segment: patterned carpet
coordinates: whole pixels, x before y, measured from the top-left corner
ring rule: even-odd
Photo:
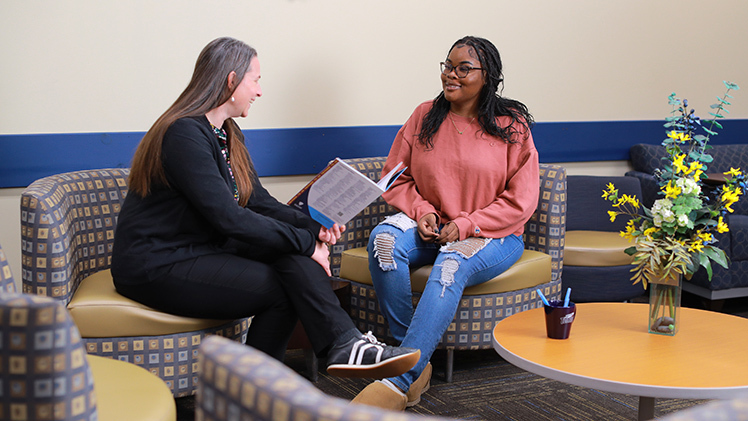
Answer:
[[[439,351],[431,358],[434,368],[431,389],[425,393],[420,404],[407,410],[413,413],[445,416],[453,418],[475,420],[516,420],[520,421],[567,420],[637,420],[638,397],[606,392],[569,385],[526,372],[501,359],[493,350],[467,352],[455,352],[453,383],[445,383],[444,378],[445,354]],[[364,387],[368,384],[368,380],[335,378],[321,371],[316,386],[328,394],[350,400]],[[655,417],[705,402],[700,400],[656,399]],[[733,299],[726,302],[722,311],[748,318],[748,299]],[[194,397],[177,399],[179,421],[194,420]],[[301,374],[307,375],[303,354],[300,350],[290,350],[285,363]],[[683,306],[701,307],[699,299],[684,297]]]

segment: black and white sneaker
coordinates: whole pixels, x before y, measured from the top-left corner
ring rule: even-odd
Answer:
[[[397,376],[408,371],[416,364],[420,357],[420,350],[416,349],[399,347],[392,347],[378,341],[372,333],[368,332],[334,347],[328,352],[327,367],[327,373],[339,377],[373,378],[378,379]]]

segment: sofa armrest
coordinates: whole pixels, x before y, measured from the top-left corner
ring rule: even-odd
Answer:
[[[114,168],[73,172],[49,176],[34,182],[21,193],[22,278],[23,292],[54,297],[62,300],[67,305],[82,280],[93,273],[110,268],[115,226],[120,209],[128,190],[127,183],[129,169]]]
[[[526,224],[524,233],[525,249],[539,251],[550,255],[552,260],[552,280],[559,280],[562,274],[563,264],[564,243],[566,227],[566,195],[567,191],[566,172],[564,167],[552,164],[540,164],[540,186],[538,207]]]
[[[653,205],[654,201],[658,199],[659,188],[659,184],[653,175],[639,171],[627,171],[624,176],[637,178],[639,180],[641,188],[641,204],[649,209]]]
[[[343,399],[327,395],[282,363],[253,348],[219,336],[209,336],[204,339],[200,346],[200,366],[198,380],[196,418],[216,421],[260,419],[306,419],[313,420],[332,419],[342,421],[368,420],[429,421],[448,420],[445,418],[410,414],[401,412],[394,412],[374,407],[352,403]]]

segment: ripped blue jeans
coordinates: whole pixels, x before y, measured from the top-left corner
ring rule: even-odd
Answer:
[[[506,271],[522,255],[524,247],[522,237],[511,235],[501,239],[471,238],[442,246],[422,241],[418,233],[416,222],[401,213],[386,219],[373,230],[368,243],[369,267],[381,309],[387,319],[391,333],[405,347],[421,349],[421,358],[409,372],[389,380],[405,391],[409,390],[411,384],[420,376],[445,332],[453,319],[464,289],[487,281]],[[413,308],[409,268],[433,264],[433,269],[430,274],[417,308]]]

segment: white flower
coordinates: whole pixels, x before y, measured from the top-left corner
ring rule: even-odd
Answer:
[[[651,210],[653,217],[653,223],[660,228],[663,222],[675,222],[675,216],[671,209],[673,205],[671,201],[665,198],[666,199],[660,199],[654,202]]]
[[[700,187],[693,178],[680,178],[676,180],[676,186],[681,189],[682,194],[687,195],[697,195],[701,193],[701,189]]]
[[[678,225],[684,227],[688,225],[689,221],[688,215],[682,214],[677,217],[678,223]]]

